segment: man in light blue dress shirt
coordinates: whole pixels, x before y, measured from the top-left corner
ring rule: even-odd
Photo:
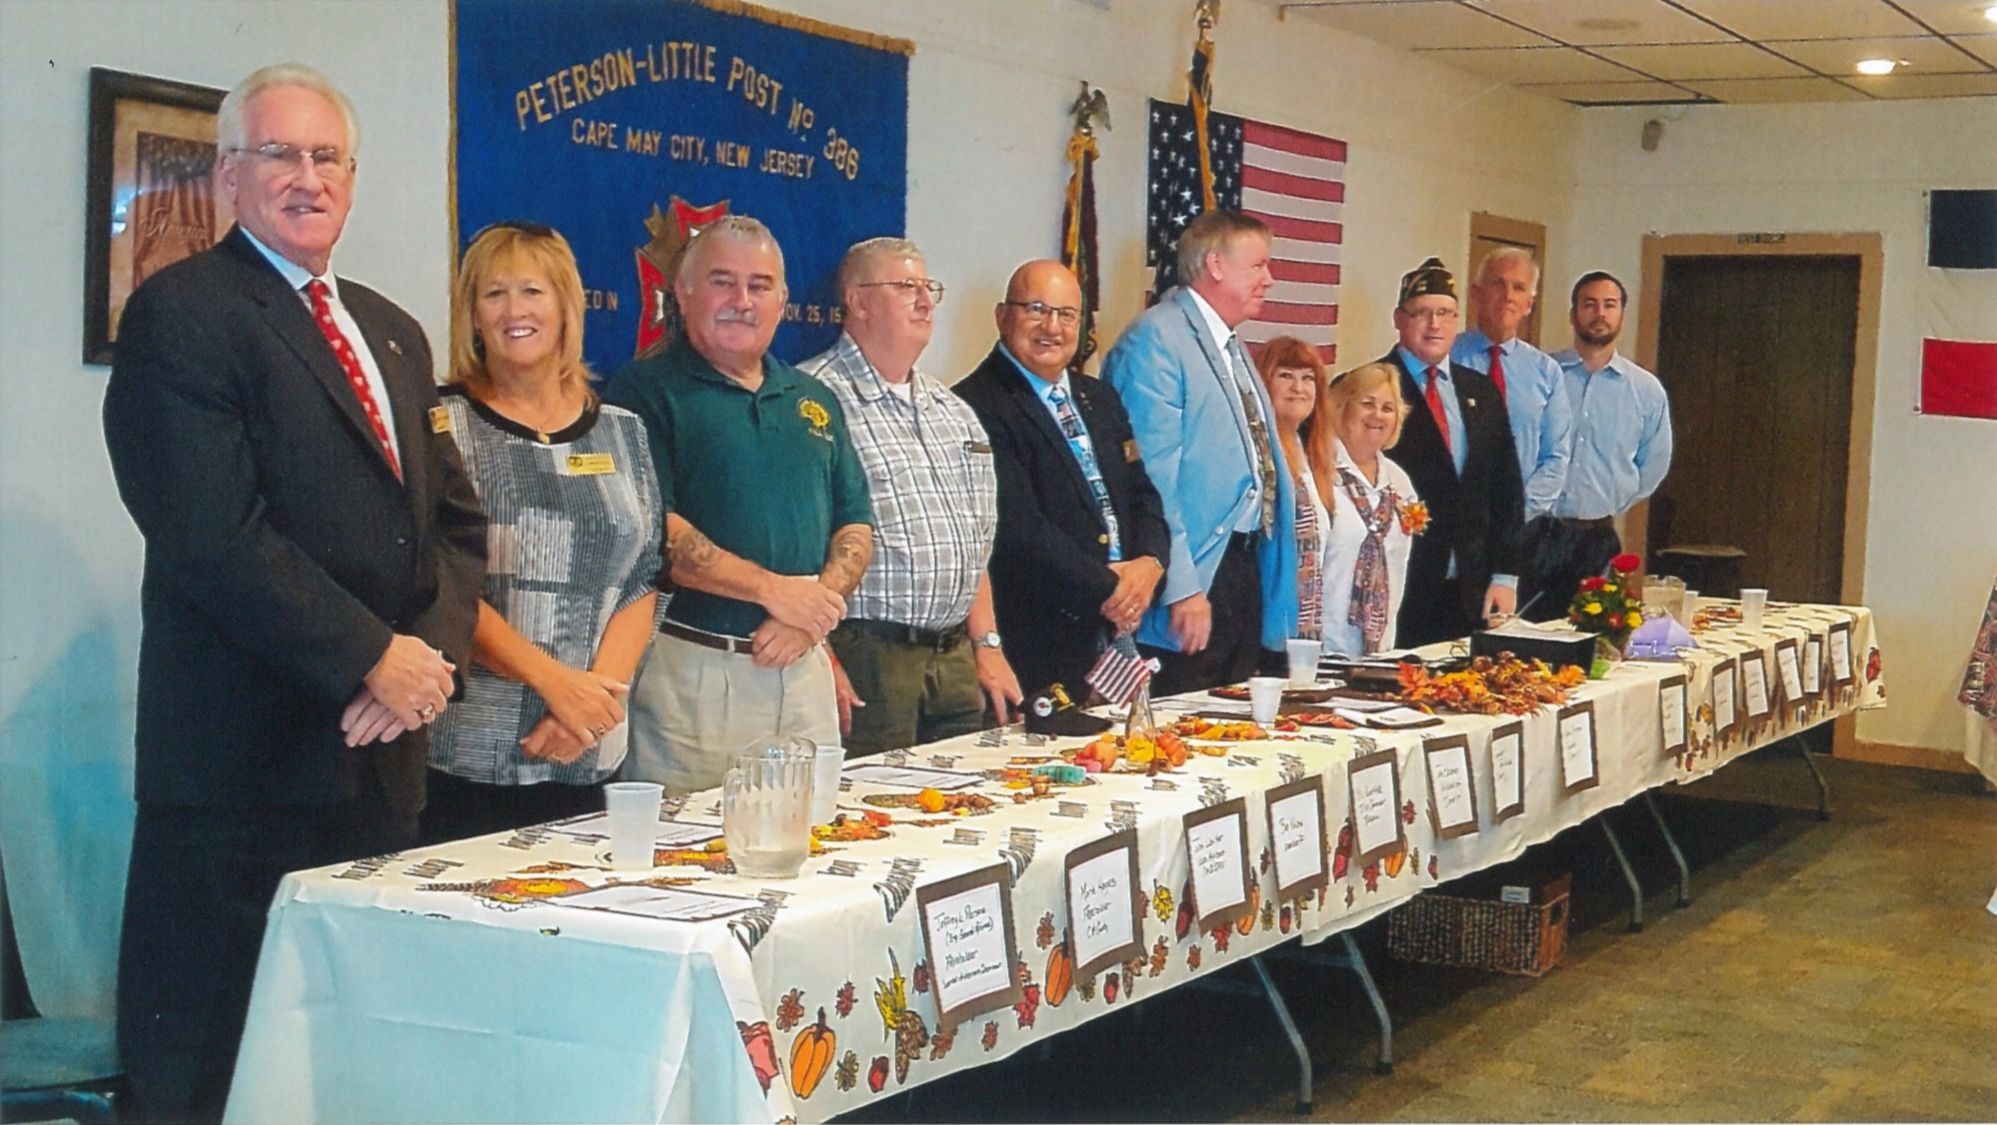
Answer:
[[[1622,327],[1627,295],[1622,282],[1604,271],[1585,273],[1572,289],[1570,310],[1575,346],[1556,354],[1575,417],[1566,483],[1554,506],[1555,534],[1538,544],[1533,561],[1544,594],[1534,616],[1563,614],[1583,578],[1601,573],[1621,547],[1614,520],[1654,493],[1670,469],[1672,433],[1666,390],[1656,376],[1617,352],[1614,345]]]
[[[1470,304],[1476,328],[1459,336],[1451,352],[1452,362],[1490,376],[1504,400],[1524,485],[1525,506],[1521,558],[1531,558],[1534,544],[1551,534],[1550,515],[1566,481],[1573,417],[1560,365],[1544,352],[1517,335],[1532,312],[1540,282],[1540,269],[1527,250],[1506,245],[1489,252],[1479,265],[1470,293]],[[1537,611],[1535,577],[1528,566],[1519,593],[1520,604]]]

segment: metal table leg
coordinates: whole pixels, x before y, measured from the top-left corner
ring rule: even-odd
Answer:
[[[1827,780],[1814,761],[1814,757],[1806,743],[1801,738],[1791,738],[1792,742],[1801,756],[1804,763],[1816,785],[1819,795],[1819,804],[1818,815],[1820,820],[1830,820],[1830,793]]]
[[[1250,961],[1280,1024],[1295,1054],[1299,1070],[1299,1089],[1296,1111],[1301,1114],[1311,1113],[1313,1100],[1313,1070],[1308,1048],[1277,987],[1259,956]]]
[[[1629,932],[1641,932],[1643,928],[1643,893],[1639,882],[1628,861],[1618,838],[1605,816],[1598,820],[1629,888],[1632,896],[1632,910]]]
[[[1679,871],[1679,896],[1675,908],[1684,909],[1690,906],[1689,871],[1687,863],[1654,798],[1652,791],[1646,790],[1642,796],[1663,837]]]
[[[1373,1010],[1379,1030],[1379,1051],[1375,1069],[1376,1074],[1389,1074],[1393,1071],[1392,1032],[1392,1019],[1362,954],[1349,932],[1341,932],[1338,937],[1345,950],[1342,954],[1333,954],[1331,961],[1349,969],[1356,975]]]

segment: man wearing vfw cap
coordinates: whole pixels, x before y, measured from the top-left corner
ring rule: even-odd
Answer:
[[[1394,319],[1400,343],[1381,361],[1399,367],[1409,414],[1393,457],[1407,472],[1432,513],[1429,530],[1414,540],[1397,628],[1398,643],[1410,647],[1464,637],[1490,616],[1513,613],[1516,607],[1516,553],[1523,512],[1523,491],[1506,406],[1487,375],[1449,361],[1460,326],[1454,278],[1438,259],[1432,257],[1403,277]]]

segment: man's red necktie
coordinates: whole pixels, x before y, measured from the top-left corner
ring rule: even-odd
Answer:
[[[1490,348],[1490,355],[1489,374],[1494,383],[1502,399],[1506,397],[1506,389],[1504,373],[1502,365],[1502,348],[1497,344],[1492,344]]]
[[[358,400],[379,442],[384,455],[398,479],[402,479],[402,471],[383,418],[366,379],[357,355],[333,318],[330,306],[328,288],[322,280],[314,279],[305,286],[311,305],[315,321],[330,345]]]
[[[1427,371],[1426,401],[1446,449],[1453,453],[1453,446],[1446,412],[1439,387],[1439,373],[1436,367],[1430,366]]]

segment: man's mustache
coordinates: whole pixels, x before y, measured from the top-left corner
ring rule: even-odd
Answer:
[[[754,309],[732,309],[724,308],[717,311],[714,317],[715,323],[741,323],[751,327],[760,326],[760,315]]]

